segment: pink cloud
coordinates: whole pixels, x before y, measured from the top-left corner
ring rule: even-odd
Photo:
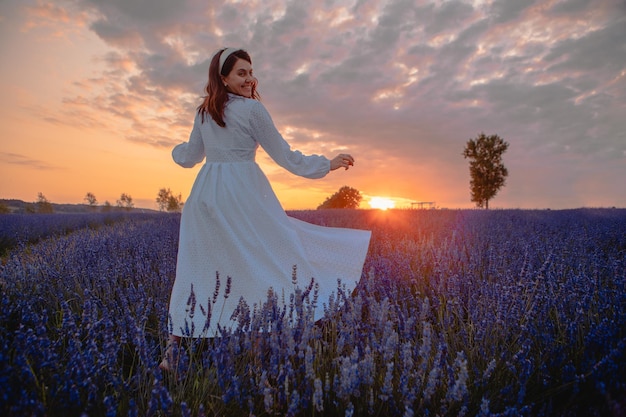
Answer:
[[[512,143],[509,154],[520,176],[526,175],[523,167],[543,166],[544,179],[532,187],[516,179],[509,183],[517,188],[504,195],[514,205],[544,195],[547,202],[555,189],[570,189],[584,177],[608,182],[606,188],[615,190],[622,185],[615,178],[626,175],[624,168],[609,163],[614,175],[600,174],[609,159],[626,152],[626,122],[621,115],[626,106],[624,84],[626,21],[610,0],[542,2],[494,2],[474,7],[468,2],[393,2],[380,0],[364,2],[326,2],[246,1],[244,7],[227,2],[183,1],[174,10],[171,2],[121,1],[92,0],[72,2],[72,7],[40,2],[29,10],[31,28],[49,26],[50,30],[61,31],[61,25],[87,27],[112,49],[98,58],[102,72],[88,80],[74,80],[74,90],[64,102],[64,110],[54,113],[54,121],[70,123],[78,114],[92,127],[102,120],[116,121],[117,133],[135,143],[166,149],[172,140],[185,139],[205,81],[210,56],[221,46],[241,45],[251,52],[262,96],[277,125],[298,128],[293,142],[308,150],[339,143],[359,152],[361,160],[380,176],[382,165],[404,197],[422,191],[421,180],[446,189],[440,194],[450,201],[468,200],[466,162],[460,156],[465,141],[482,131],[499,134]],[[566,149],[573,154],[586,156],[589,170],[555,163],[561,157],[555,149]],[[368,173],[364,170],[354,178],[366,187]]]

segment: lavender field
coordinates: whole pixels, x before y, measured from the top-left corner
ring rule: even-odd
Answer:
[[[96,229],[103,225],[109,225],[123,220],[131,214],[120,210],[106,213],[65,213],[61,215],[57,214],[22,214],[0,215],[0,256],[4,255],[10,249],[16,246],[31,244],[45,237],[64,235],[76,230],[84,228]],[[155,214],[138,212],[131,215],[136,219],[141,218],[148,218]]]
[[[213,340],[185,340],[180,348],[178,373],[163,374],[158,368],[167,336],[167,306],[175,269],[179,215],[133,216],[97,227],[84,226],[64,234],[54,234],[7,248],[0,265],[0,416],[274,416],[626,416],[626,209],[580,209],[559,211],[539,210],[330,210],[290,212],[292,216],[317,224],[368,229],[374,231],[362,281],[356,294],[345,294],[338,285],[337,297],[324,305],[326,316],[322,323],[311,322],[310,305],[323,302],[305,291],[309,277],[298,277],[294,293],[282,308],[277,295],[269,293],[265,305],[241,309],[238,327]]]

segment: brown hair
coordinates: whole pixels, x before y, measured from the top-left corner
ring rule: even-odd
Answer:
[[[237,59],[242,59],[252,64],[250,56],[246,51],[240,49],[232,53],[225,61],[223,65],[221,75],[219,72],[219,63],[220,57],[226,48],[224,48],[214,55],[209,66],[208,77],[208,81],[205,90],[206,94],[201,105],[197,109],[198,113],[201,117],[203,123],[207,114],[221,127],[225,127],[224,114],[225,107],[228,100],[228,90],[223,84],[221,76],[227,76],[232,70]],[[252,98],[258,100],[261,98],[256,91],[256,85],[252,85]]]

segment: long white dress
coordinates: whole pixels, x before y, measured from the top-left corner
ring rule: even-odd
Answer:
[[[283,293],[287,301],[293,292],[292,271],[296,265],[299,288],[304,288],[313,280],[319,286],[315,320],[323,316],[323,304],[328,302],[331,293],[336,293],[339,278],[348,291],[354,289],[360,278],[371,235],[371,231],[317,226],[287,216],[265,176],[254,160],[259,143],[275,162],[294,174],[312,179],[324,177],[330,170],[330,161],[323,156],[313,155],[306,156],[290,147],[277,130],[268,112],[259,101],[231,94],[225,110],[226,128],[218,126],[208,115],[203,122],[197,114],[189,141],[176,146],[172,153],[174,162],[189,169],[207,158],[198,174],[182,212],[176,274],[169,306],[169,327],[173,335],[195,337],[212,337],[217,335],[218,327],[231,328],[238,323],[231,319],[242,297],[251,310],[265,302],[270,288],[282,299]],[[229,294],[225,298],[228,276],[230,280]]]

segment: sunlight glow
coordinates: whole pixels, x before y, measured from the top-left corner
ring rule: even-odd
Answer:
[[[295,72],[295,73],[297,76],[308,72],[309,70],[310,64],[308,63],[303,63]]]
[[[370,207],[372,208],[384,210],[390,209],[395,207],[395,203],[392,199],[384,197],[372,197],[369,202]]]

